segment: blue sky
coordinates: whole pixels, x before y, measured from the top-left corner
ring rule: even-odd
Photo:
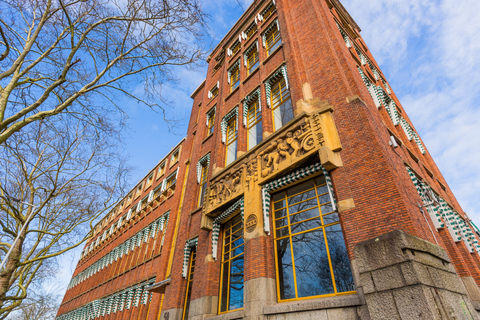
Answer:
[[[453,0],[426,1],[410,0],[342,0],[343,4],[362,30],[362,35],[392,87],[464,210],[480,227],[480,150],[476,146],[480,146],[480,99],[480,62],[478,58],[480,50],[480,20],[478,16],[480,1],[476,0],[457,1]],[[160,115],[140,105],[125,105],[126,110],[129,115],[130,130],[126,142],[126,151],[135,170],[131,180],[132,186],[140,179],[185,135],[192,104],[190,95],[206,76],[205,67],[194,71],[183,68],[175,70],[179,81],[162,90],[173,103],[169,114],[181,119],[180,126],[169,132]],[[243,12],[238,2],[245,8],[252,2],[248,0],[203,0],[203,7],[211,15],[210,28],[212,46],[217,44]],[[60,285],[64,291],[78,260],[79,250],[66,254],[61,263]]]

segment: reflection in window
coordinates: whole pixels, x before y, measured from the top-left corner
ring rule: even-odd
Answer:
[[[239,86],[240,82],[240,65],[238,62],[230,71],[230,80],[229,78],[230,84],[230,90],[231,92],[237,88]]]
[[[248,53],[246,57],[247,63],[247,75],[250,75],[254,70],[258,68],[259,64],[259,56],[258,52],[257,47],[258,46],[254,45],[253,46]]]
[[[222,313],[238,309],[243,308],[244,269],[244,250],[243,227],[243,223],[240,215],[237,216],[224,225],[223,239],[222,264],[220,294],[221,299],[220,308],[220,313]]]
[[[200,188],[198,200],[198,206],[200,206],[203,204],[206,190],[207,182],[208,167],[208,163],[206,162],[205,162],[201,164],[200,183]]]
[[[265,36],[266,39],[265,44],[267,52],[267,56],[268,56],[274,52],[276,48],[278,48],[281,44],[282,43],[280,31],[279,31],[277,22],[274,22],[274,24]]]
[[[188,318],[189,311],[189,307],[191,299],[192,286],[194,271],[195,267],[196,253],[195,249],[192,249],[189,266],[188,270],[187,281],[187,287],[185,299],[184,309],[183,316],[182,320],[187,320]]]
[[[270,104],[272,108],[274,124],[274,131],[279,129],[294,118],[293,110],[291,101],[290,96],[290,92],[286,85],[285,78],[281,76],[276,82],[271,85],[271,97],[270,95],[271,102]]]
[[[216,109],[214,107],[212,110],[207,113],[207,136],[213,133],[214,130],[215,116]]]
[[[338,213],[334,211],[324,176],[320,176],[272,195],[272,200],[274,211],[274,221],[276,258],[278,267],[277,274],[279,293],[279,300],[286,300],[346,293],[352,293],[355,289],[352,274],[341,227],[339,223]]]
[[[227,124],[226,135],[226,165],[227,165],[236,160],[237,150],[237,120],[236,116],[228,120]]]
[[[247,131],[248,133],[247,146],[248,151],[262,141],[263,137],[262,126],[262,118],[261,111],[259,105],[259,99],[255,99],[248,107],[247,116]]]

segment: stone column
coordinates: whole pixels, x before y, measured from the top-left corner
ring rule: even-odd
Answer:
[[[264,233],[261,194],[261,186],[251,179],[245,189],[244,200],[244,238],[245,242],[244,299],[244,319],[254,320],[261,319],[266,319],[263,315],[263,307],[276,303],[276,287],[273,269],[274,259],[270,244],[271,238]]]

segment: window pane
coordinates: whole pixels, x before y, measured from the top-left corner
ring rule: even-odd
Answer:
[[[280,295],[281,299],[288,299],[295,298],[295,287],[293,273],[292,260],[290,246],[290,238],[284,238],[286,239],[277,240],[277,249],[278,269],[279,287]]]
[[[326,214],[332,212],[333,210],[333,208],[331,204],[321,205],[321,210],[322,214]]]
[[[314,219],[305,221],[291,226],[291,233],[293,234],[301,232],[309,231],[310,230],[322,226],[320,218],[316,218]]]
[[[328,258],[322,230],[319,230],[298,235],[292,237],[292,241],[295,260],[295,267],[298,293],[298,297],[306,297],[334,293]]]
[[[333,269],[335,277],[337,292],[341,292],[354,291],[355,287],[351,270],[350,262],[348,257],[341,227],[339,224],[338,224],[324,228],[326,232],[329,250]]]
[[[315,177],[315,182],[317,186],[318,186],[322,185],[326,183],[325,178],[325,176],[321,175],[323,176],[320,176],[316,178]]]
[[[291,102],[291,100],[289,99],[278,108],[281,109],[282,124],[284,125],[290,121],[294,118],[293,110]]]
[[[323,216],[323,220],[325,225],[327,225],[332,223],[337,222],[339,221],[338,214],[339,213],[334,212],[334,213],[327,215]]]
[[[287,218],[281,218],[283,219],[276,220],[275,223],[276,228],[281,228],[288,225],[288,223]]]
[[[312,180],[311,180],[309,181],[308,181],[292,187],[287,190],[287,196],[290,197],[294,195],[298,194],[305,191],[306,190],[314,188],[314,185]],[[293,200],[291,199],[289,199],[289,203],[295,203],[291,201]],[[309,198],[313,196],[308,197]]]
[[[318,203],[316,198],[315,198],[308,200],[295,205],[289,207],[289,214],[293,214],[297,212],[313,208],[314,207],[318,207]]]
[[[280,192],[273,195],[272,194],[272,198],[271,198],[273,202],[279,201],[280,200],[284,198],[285,196],[285,192],[283,191]]]
[[[239,309],[239,308],[243,307],[243,291],[244,283],[243,285],[244,264],[244,260],[243,255],[231,261],[231,268],[230,288],[229,305],[229,310]]]
[[[328,193],[326,194],[321,195],[318,197],[319,199],[320,204],[323,204],[330,203],[331,200],[329,195]]]
[[[277,202],[274,204],[274,208],[277,209],[284,208],[286,205],[285,200]]]
[[[229,268],[229,264],[228,262],[223,264],[223,270],[222,284],[221,291],[222,289],[221,298],[221,312],[225,312],[227,310],[227,306],[228,286]]]
[[[314,208],[294,215],[291,215],[290,218],[290,223],[292,224],[297,223],[301,221],[316,217],[317,217],[320,222],[320,216],[319,211],[317,207]]]
[[[325,185],[322,186],[317,188],[317,191],[319,195],[324,194],[328,194],[328,187]]]
[[[227,159],[226,163],[227,165],[235,161],[237,152],[236,148],[237,144],[236,141],[233,141],[227,148]]]

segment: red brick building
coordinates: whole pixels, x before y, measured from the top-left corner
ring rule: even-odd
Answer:
[[[193,106],[186,138],[165,157],[97,227],[94,238],[87,243],[56,319],[295,319],[477,319],[480,308],[480,248],[474,228],[458,203],[360,35],[360,28],[337,0],[257,0],[251,5],[209,56],[206,80],[192,93]]]

